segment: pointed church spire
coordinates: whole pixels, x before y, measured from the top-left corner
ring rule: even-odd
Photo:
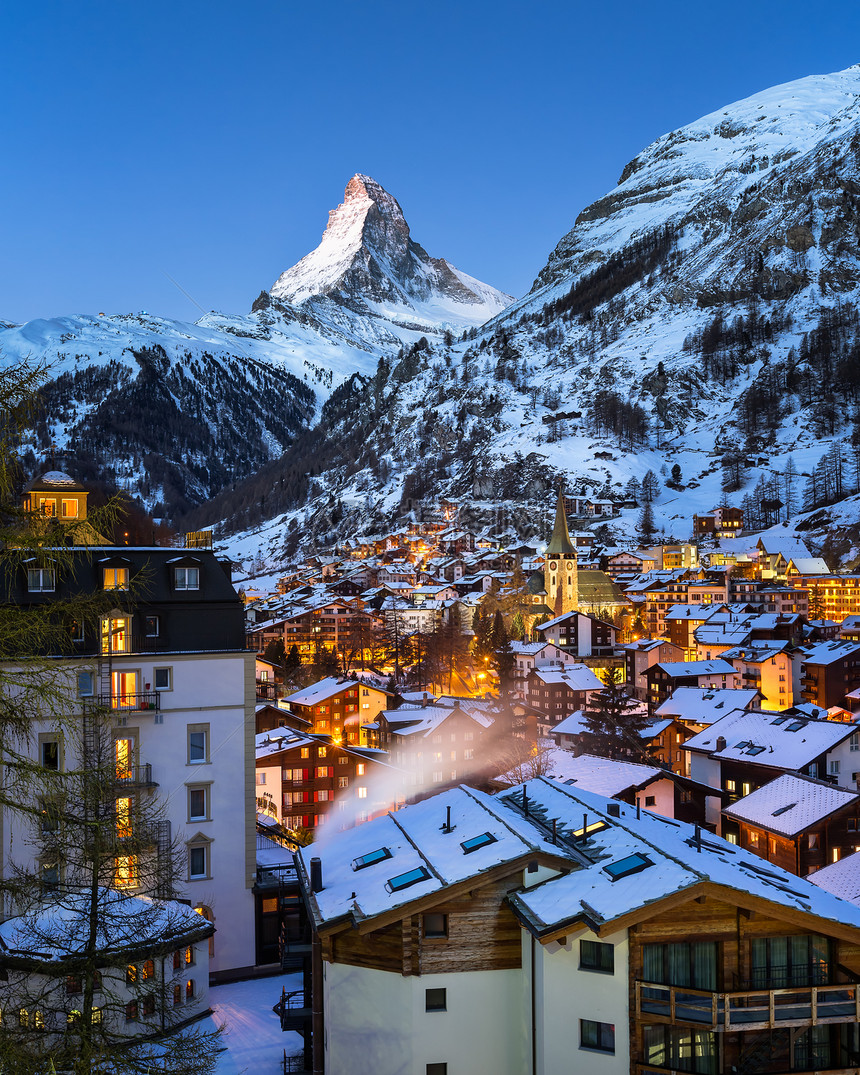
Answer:
[[[567,523],[562,485],[559,483],[559,488],[555,520],[552,536],[546,549],[545,556],[553,555],[558,556],[575,557],[576,553],[570,539]]]

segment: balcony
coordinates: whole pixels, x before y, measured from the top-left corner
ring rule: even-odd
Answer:
[[[683,987],[636,981],[636,1014],[643,1020],[696,1026],[716,1031],[731,1032],[784,1027],[860,1022],[860,984],[810,986],[723,993],[709,992]]]
[[[125,767],[117,766],[115,776],[117,786],[121,788],[151,788],[159,786],[152,780],[152,767],[149,762],[142,765]]]
[[[155,691],[147,692],[128,692],[116,695],[112,694],[99,694],[83,699],[84,708],[89,710],[96,709],[106,709],[121,712],[143,711],[147,710],[158,711],[160,707],[160,693]]]

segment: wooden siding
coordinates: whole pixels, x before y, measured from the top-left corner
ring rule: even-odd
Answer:
[[[519,968],[521,964],[521,926],[504,900],[508,893],[521,887],[508,879],[498,880],[457,898],[435,904],[427,911],[448,915],[448,938],[423,938],[422,914],[410,915],[382,929],[362,934],[355,930],[347,930],[333,935],[326,958],[333,962],[374,969],[398,972],[404,975]]]

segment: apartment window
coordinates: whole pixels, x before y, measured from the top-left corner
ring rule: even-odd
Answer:
[[[581,1048],[596,1050],[609,1053],[615,1053],[615,1025],[590,1020],[580,1019],[580,1044]]]
[[[610,974],[614,973],[614,946],[611,944],[586,940],[580,940],[580,969],[592,971],[598,971]]]
[[[442,782],[444,778],[444,775],[442,771],[434,771],[432,775],[432,782]]]
[[[79,513],[79,507],[77,499],[61,499],[61,516],[66,519],[77,518]]]
[[[128,796],[123,796],[115,799],[115,820],[116,834],[118,839],[126,839],[132,836],[132,799]]]
[[[645,806],[647,807],[656,805],[656,797],[652,795],[653,796],[645,796]]]
[[[127,567],[107,567],[103,569],[103,585],[105,590],[128,590],[129,586],[129,572]]]
[[[425,1075],[448,1075],[448,1067],[447,1063],[440,1063],[427,1063],[425,1069]]]
[[[831,760],[829,764],[829,771],[831,775],[838,775],[840,771],[840,760]]]
[[[133,1022],[138,1020],[138,1004],[136,1000],[132,1000],[127,1003],[125,1007],[125,1018],[127,1022]]]
[[[204,725],[188,725],[188,764],[201,764],[209,762],[209,724]]]
[[[716,1036],[713,1032],[688,1029],[669,1026],[644,1026],[643,1042],[647,1065],[704,1075],[713,1075],[717,1070],[717,1053]]]
[[[443,913],[425,913],[422,917],[422,926],[423,936],[428,939],[440,939],[448,937],[448,915]]]
[[[115,859],[114,874],[114,882],[117,888],[134,888],[138,883],[138,861],[137,856],[133,855],[127,856],[120,856]]]
[[[155,690],[160,691],[162,690],[167,691],[172,689],[172,667],[158,667],[153,669],[154,684]]]
[[[464,760],[468,761],[473,760],[474,756],[474,751],[471,747],[464,750]]]
[[[366,767],[366,763],[357,763],[355,772],[357,776],[361,776],[365,775]]]
[[[193,979],[189,979],[186,981],[185,992],[185,996],[186,1002],[194,999],[195,991],[195,984]]]
[[[342,765],[346,765],[349,761],[348,757],[344,755],[338,758],[338,764]]]
[[[345,776],[339,776],[338,779],[338,788],[347,788],[349,784],[349,778]]]
[[[73,642],[80,643],[85,641],[85,630],[83,621],[74,620],[72,624],[71,633],[71,638]]]
[[[447,1007],[446,988],[427,988],[425,991],[425,1011],[430,1012],[446,1011]]]
[[[188,786],[188,821],[200,821],[209,819],[209,785]]]
[[[196,963],[195,954],[195,950],[193,946],[189,946],[185,948],[184,955],[184,962],[186,966],[194,965]]]
[[[91,697],[94,692],[94,676],[92,671],[81,671],[77,673],[77,693],[78,697]]]
[[[266,785],[266,772],[257,772],[256,777],[256,781],[257,785]]]
[[[142,1005],[142,1009],[144,1017],[149,1017],[154,1016],[156,1007],[155,997],[153,993],[143,998]]]
[[[55,589],[55,572],[53,568],[32,567],[27,569],[27,574],[28,592],[53,592]]]
[[[176,590],[199,590],[199,568],[195,567],[178,567],[174,569],[174,584]]]
[[[43,768],[53,771],[59,771],[60,767],[60,748],[59,739],[55,737],[45,739],[40,742],[40,761]]]
[[[334,769],[330,766],[318,766],[316,769],[316,778],[329,778],[334,776]]]
[[[209,878],[209,842],[199,842],[190,844],[188,848],[188,860],[189,880],[194,880]]]
[[[324,758],[327,754],[327,748],[324,746],[319,746],[317,752],[318,758]]]
[[[158,637],[160,633],[160,623],[159,616],[155,615],[148,615],[144,617],[144,635],[147,637]]]

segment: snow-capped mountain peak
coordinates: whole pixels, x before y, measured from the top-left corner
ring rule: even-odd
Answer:
[[[431,258],[413,239],[399,202],[371,177],[357,173],[347,184],[343,203],[329,213],[328,223],[319,246],[276,280],[269,294],[277,301],[295,305],[309,304],[317,308],[322,300],[374,318],[415,328],[425,323],[430,331],[438,331],[439,326],[457,329],[483,323],[513,302],[512,297],[457,270],[444,259]]]

